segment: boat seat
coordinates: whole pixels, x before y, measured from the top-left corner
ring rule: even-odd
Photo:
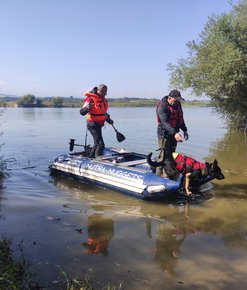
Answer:
[[[112,159],[116,157],[116,155],[110,155],[106,156],[102,155],[104,156],[99,156],[95,158],[92,158],[96,161],[98,161]]]
[[[118,165],[128,167],[128,166],[132,166],[142,164],[147,163],[147,160],[145,159],[142,159],[138,160],[130,161],[126,162],[118,163]]]
[[[119,153],[108,155],[102,155],[98,156],[95,158],[93,158],[97,161],[112,159],[123,156],[126,156],[130,154],[129,152],[122,152],[124,153]]]

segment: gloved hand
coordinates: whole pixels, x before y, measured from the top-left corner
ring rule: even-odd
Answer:
[[[188,132],[186,130],[184,133],[184,139],[187,140],[188,140],[189,136]]]
[[[88,113],[88,109],[86,107],[82,107],[80,110],[80,114],[83,116],[84,116]]]
[[[109,123],[111,125],[113,125],[114,121],[112,119],[108,118],[107,117],[106,122]]]
[[[105,114],[108,119],[110,119],[110,114],[106,113]]]
[[[88,111],[92,108],[93,104],[89,102],[86,107],[87,107]]]

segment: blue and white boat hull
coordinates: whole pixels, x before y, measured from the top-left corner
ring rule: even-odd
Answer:
[[[137,153],[121,151],[119,150],[109,148],[105,150],[104,154],[98,158],[91,158],[83,156],[83,152],[79,153],[63,154],[58,156],[50,166],[51,173],[70,177],[77,180],[120,192],[146,200],[158,200],[165,199],[175,193],[179,193],[180,185],[183,177],[181,174],[176,181],[156,175],[152,168],[151,169],[146,160],[146,155]],[[204,180],[204,183],[210,180]]]

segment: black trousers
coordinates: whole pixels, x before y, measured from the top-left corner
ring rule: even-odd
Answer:
[[[94,143],[94,145],[91,150],[90,153],[89,157],[92,158],[102,155],[103,151],[105,147],[104,141],[102,135],[102,126],[95,122],[88,122],[87,125],[87,127],[89,131],[93,137]]]
[[[172,158],[172,153],[176,151],[177,143],[177,142],[174,137],[175,136],[162,137],[158,136],[158,144],[161,149],[160,155],[162,154],[161,158],[168,159]]]
[[[172,153],[176,151],[177,143],[177,142],[173,136],[164,137],[158,136],[158,142],[159,148],[161,148],[159,156],[157,161],[160,162],[160,161],[172,159],[173,157]],[[156,169],[156,173],[157,175],[161,175],[162,171],[162,167],[157,167]]]

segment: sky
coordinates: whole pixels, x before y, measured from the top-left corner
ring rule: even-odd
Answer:
[[[199,36],[210,16],[229,12],[232,8],[228,0],[0,0],[0,94],[18,95],[33,94],[37,97],[55,96],[68,97],[82,97],[87,90],[102,83],[108,85],[108,98],[132,97],[159,98],[169,93],[169,72],[166,67],[168,63],[177,64],[178,59],[188,57],[188,50],[186,43],[192,40],[199,40]],[[237,5],[238,0],[232,2]]]

